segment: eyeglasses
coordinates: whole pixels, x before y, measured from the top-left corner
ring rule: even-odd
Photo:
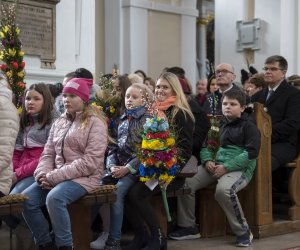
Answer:
[[[275,67],[264,67],[263,69],[265,72],[268,71],[274,72],[279,70],[283,70],[283,69]]]
[[[217,70],[215,71],[216,75],[220,74],[221,73],[223,75],[229,73],[234,74],[234,73],[228,70],[224,69],[219,69],[221,70]]]

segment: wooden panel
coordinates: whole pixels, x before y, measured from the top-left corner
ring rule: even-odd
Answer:
[[[254,196],[255,212],[254,214],[255,218],[254,225],[264,225],[271,224],[273,219],[272,218],[272,186],[271,163],[271,141],[272,125],[270,116],[264,111],[262,104],[255,103],[255,114],[256,122],[257,126],[260,131],[261,135],[261,147],[259,155],[257,162],[257,165],[254,177]]]
[[[215,190],[216,189],[212,188],[205,189],[199,190],[198,196],[199,200],[199,209],[198,213],[199,221],[199,227],[200,233],[202,237],[211,237],[222,236],[226,234],[226,217],[224,212],[217,202],[214,197]]]
[[[4,215],[18,214],[22,213],[23,209],[23,203],[10,203],[12,204],[0,205],[0,214],[1,216]]]
[[[92,224],[91,221],[91,208],[94,204],[98,203],[113,203],[116,199],[116,195],[113,191],[112,193],[96,194],[88,194],[77,201],[73,203],[68,206],[68,210],[70,215],[72,231],[74,249],[90,249],[90,243],[92,240],[92,232],[90,228]]]

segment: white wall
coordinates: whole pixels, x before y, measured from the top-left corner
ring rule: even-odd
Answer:
[[[267,57],[277,54],[285,56],[289,63],[289,70],[287,75],[296,74],[300,74],[300,52],[298,48],[300,37],[300,32],[298,14],[300,10],[300,3],[296,0],[255,0],[254,18],[261,18],[261,30],[262,42],[260,50],[255,51],[254,56],[254,65],[257,70],[261,70]],[[215,26],[215,58],[216,64],[223,62],[228,62],[233,64],[236,70],[237,76],[237,80],[240,80],[240,70],[246,67],[246,61],[242,52],[236,52],[235,46],[237,37],[236,21],[241,20],[245,20],[243,16],[245,1],[227,0],[216,0],[215,5],[215,15],[216,19]]]
[[[280,13],[280,4],[281,0],[263,0],[261,1],[255,1],[255,17],[261,19],[261,25],[262,45],[261,50],[255,52],[255,61],[254,66],[259,70],[261,70],[264,64],[265,59],[270,56],[275,55],[279,55],[286,56],[280,52],[280,37],[281,33],[280,20],[281,20]]]
[[[244,58],[242,53],[236,53],[236,44],[237,36],[236,25],[236,21],[243,19],[243,1],[229,0],[216,0],[215,3],[215,65],[225,62],[230,63],[235,67],[236,73],[240,68],[244,67]]]
[[[55,63],[56,69],[44,69],[40,68],[41,63],[38,57],[34,56],[25,56],[26,66],[26,77],[25,79],[28,85],[38,81],[44,81],[48,83],[61,82],[65,74],[74,70],[77,68],[82,67],[86,68],[95,74],[95,27],[95,0],[61,0],[56,6],[56,59]],[[78,34],[77,39],[76,34]]]

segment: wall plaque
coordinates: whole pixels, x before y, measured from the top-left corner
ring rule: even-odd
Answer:
[[[16,6],[16,21],[21,31],[20,36],[25,54],[26,55],[32,55],[39,56],[41,61],[41,68],[55,68],[56,50],[56,9],[55,11],[56,4],[61,0],[19,0]],[[14,3],[13,1],[0,0],[0,4],[9,4]]]

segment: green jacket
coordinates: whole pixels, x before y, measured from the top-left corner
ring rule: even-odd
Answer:
[[[246,149],[244,148],[232,145],[233,146],[226,146],[226,148],[220,147],[217,153],[215,162],[219,164],[223,164],[225,168],[228,172],[239,171],[244,171],[245,176],[248,181],[250,181],[253,175],[256,165],[256,159],[249,159],[248,153]],[[213,161],[212,153],[207,149],[209,148],[203,148],[200,153],[201,160],[202,164],[202,166],[205,166],[205,162],[208,161]]]

